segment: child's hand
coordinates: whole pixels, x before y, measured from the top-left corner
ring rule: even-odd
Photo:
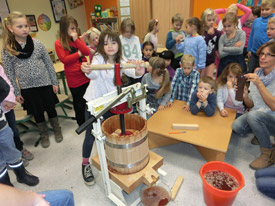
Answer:
[[[224,117],[228,116],[228,114],[227,110],[223,109],[220,111],[221,116]]]
[[[165,109],[165,107],[161,105],[158,107],[158,111],[161,111]]]
[[[166,105],[166,107],[171,107],[173,104],[172,100],[171,102],[170,100]]]
[[[208,33],[209,35],[213,35],[214,33],[214,27],[213,29],[212,27],[208,29]]]
[[[233,87],[233,83],[231,81],[227,81],[227,84],[226,82],[228,90],[232,89]]]
[[[239,41],[235,43],[234,47],[241,47],[243,44],[243,42]]]
[[[183,36],[181,35],[179,35],[175,38],[176,42],[176,43],[180,43],[183,38]]]
[[[39,194],[32,192],[31,191],[33,198],[33,206],[48,206],[50,205],[49,202],[48,203],[45,199],[44,200],[45,196],[44,194]]]
[[[144,61],[137,60],[135,61],[131,62],[137,65],[135,69],[135,72],[136,76],[142,76],[145,72],[145,68],[140,66],[141,63],[144,63]]]
[[[95,54],[95,50],[91,48],[90,47],[90,52],[91,54]]]
[[[188,105],[186,105],[182,108],[186,111],[189,112],[190,110],[190,106]]]
[[[20,95],[16,97],[16,101],[20,103],[21,104],[25,103],[24,102],[24,98]]]
[[[250,51],[247,53],[248,58],[249,60],[252,54]]]
[[[53,92],[56,94],[58,91],[58,85],[53,85]]]
[[[83,64],[82,62],[81,68],[82,72],[88,74],[92,73],[91,72],[90,65],[88,62],[84,62]]]
[[[3,105],[6,111],[8,111],[15,108],[16,107],[16,103],[7,101],[5,101],[4,100]]]
[[[71,31],[70,33],[69,31],[69,35],[73,40],[74,42],[78,37],[78,36],[77,32],[75,32]]]
[[[87,40],[88,35],[85,31],[80,37],[81,38],[85,41]]]

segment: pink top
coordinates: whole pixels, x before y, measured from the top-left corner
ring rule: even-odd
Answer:
[[[4,101],[8,101],[11,102],[16,103],[14,92],[14,88],[12,86],[10,81],[7,77],[2,66],[0,64],[0,76],[9,84],[10,88],[9,94],[8,95],[2,103],[1,106],[3,112],[4,110],[4,113],[8,112],[4,107],[3,105]]]
[[[228,108],[237,110],[237,113],[242,114],[244,113],[244,106],[245,105],[241,104],[237,106],[235,106],[232,100],[230,95],[228,95],[227,101],[225,103],[224,108]]]
[[[237,7],[244,12],[244,15],[240,18],[238,27],[241,29],[242,29],[242,26],[248,18],[252,12],[251,9],[241,4],[236,4]],[[218,30],[222,30],[223,28],[222,23],[220,23],[221,19],[219,15],[219,14],[223,14],[227,12],[225,11],[228,9],[222,8],[220,9],[216,9],[215,11],[217,18],[216,24],[220,26],[218,26]]]
[[[90,51],[89,58],[91,64],[92,62],[92,61],[94,54]],[[96,47],[87,46],[89,47],[89,48],[94,50],[95,51],[96,51]]]

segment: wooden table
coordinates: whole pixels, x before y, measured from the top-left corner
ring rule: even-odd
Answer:
[[[236,111],[228,109],[227,110],[229,114],[228,117],[223,117],[222,118],[217,108],[215,115],[211,117],[207,117],[203,112],[200,112],[196,115],[192,115],[191,112],[187,112],[182,109],[186,102],[176,100],[171,108],[167,108],[163,111],[159,111],[152,116],[148,121],[148,125],[149,147],[154,148],[171,144],[182,142],[193,144],[196,148],[202,155],[207,161],[224,161],[225,155],[227,151],[231,136],[232,128],[232,124],[235,118]],[[185,129],[186,133],[178,134],[169,134],[169,132],[174,131],[180,131],[178,130],[172,130],[172,123],[187,124],[199,124],[199,130],[186,130]]]

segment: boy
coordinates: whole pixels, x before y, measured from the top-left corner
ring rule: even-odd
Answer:
[[[254,72],[255,68],[259,67],[259,58],[256,54],[257,51],[260,46],[265,43],[269,41],[269,39],[266,33],[267,29],[267,25],[268,19],[269,19],[275,16],[273,13],[275,9],[275,1],[273,0],[262,0],[261,9],[261,17],[255,19],[253,23],[250,35],[248,42],[248,47],[247,47],[249,62],[249,72],[252,73]]]
[[[200,110],[204,111],[207,116],[213,116],[216,110],[217,104],[216,96],[214,92],[215,86],[215,82],[212,77],[205,76],[200,79],[198,86],[198,90],[194,92],[193,92],[190,104],[190,110],[193,115],[196,115]]]
[[[174,53],[171,51],[165,50],[167,51],[164,51],[160,53],[159,52],[159,57],[164,59],[165,63],[165,66],[169,72],[170,78],[170,80],[171,82],[175,74],[175,70],[174,69],[171,65],[172,61],[173,63],[174,57]]]
[[[8,124],[2,110],[0,106],[0,183],[8,185],[13,186],[11,182],[7,171],[6,164],[13,169],[16,176],[18,182],[26,184],[30,186],[36,186],[39,182],[38,177],[34,176],[24,169],[23,162],[21,158],[21,152],[15,148],[15,145],[13,139],[13,133]],[[9,85],[5,81],[1,76],[0,78],[0,104],[4,100],[9,93],[10,89]],[[4,102],[4,107],[7,107]]]
[[[181,68],[178,68],[172,81],[172,93],[169,103],[168,101],[167,107],[169,107],[173,105],[174,98],[175,99],[185,101],[188,103],[184,107],[185,111],[189,111],[190,110],[190,106],[191,96],[194,91],[196,91],[200,76],[198,71],[194,69],[195,65],[195,58],[191,55],[187,54],[182,56],[181,61]]]
[[[275,41],[275,17],[273,17],[268,20],[267,31],[267,35],[270,40],[268,41]]]
[[[166,48],[174,53],[175,56],[171,66],[175,69],[179,68],[180,67],[179,63],[183,54],[183,53],[177,50],[176,47],[176,38],[179,36],[181,36],[182,41],[185,39],[186,35],[184,31],[182,30],[181,29],[183,23],[183,19],[180,14],[176,13],[172,18],[172,26],[173,28],[168,32],[166,40]]]

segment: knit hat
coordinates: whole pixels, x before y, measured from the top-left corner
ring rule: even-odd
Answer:
[[[172,62],[174,59],[174,53],[171,51],[167,50],[165,51],[164,51],[160,53],[159,52],[159,57],[165,59],[170,59]]]

